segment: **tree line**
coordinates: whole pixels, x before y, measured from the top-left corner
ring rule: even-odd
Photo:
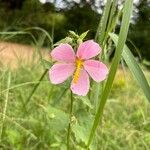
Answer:
[[[13,31],[22,30],[28,27],[37,26],[41,27],[48,31],[51,35],[53,29],[54,31],[54,41],[57,41],[62,38],[66,36],[68,30],[73,30],[79,34],[87,30],[91,30],[90,31],[87,38],[94,38],[94,37],[99,20],[101,16],[102,11],[104,7],[104,1],[102,0],[99,1],[95,0],[86,1],[88,0],[82,0],[78,3],[74,1],[63,0],[64,7],[59,7],[57,0],[54,0],[52,3],[48,2],[43,4],[36,0],[0,0],[0,31]],[[146,60],[150,61],[150,36],[149,38],[150,32],[150,2],[147,0],[141,0],[134,5],[134,12],[128,38],[128,44],[132,49],[135,55],[139,57],[142,60]],[[21,42],[19,37],[11,40],[18,42],[25,43],[30,43],[30,39],[23,35]],[[118,5],[121,5],[121,1],[119,1]],[[39,36],[36,32],[34,36]]]

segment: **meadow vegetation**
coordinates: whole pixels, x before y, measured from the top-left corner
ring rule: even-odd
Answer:
[[[68,108],[70,105],[70,91],[68,88],[68,83],[60,86],[55,86],[50,83],[47,75],[45,76],[37,90],[29,102],[26,102],[29,95],[33,88],[33,85],[37,83],[41,75],[44,70],[41,63],[24,65],[24,63],[19,62],[20,65],[15,69],[9,69],[1,65],[0,72],[0,96],[0,102],[1,130],[0,135],[1,141],[0,145],[1,149],[54,149],[66,150],[66,140],[68,121]],[[93,144],[93,150],[98,149],[113,149],[118,150],[122,149],[137,150],[149,150],[150,146],[150,106],[141,90],[134,80],[128,68],[120,66],[115,79],[114,84],[106,105],[102,122],[102,126],[99,126],[95,141]],[[86,98],[75,97],[74,109],[73,132],[71,141],[73,145],[72,149],[81,149],[87,140],[88,130],[91,126],[92,120],[95,114],[94,101],[93,99],[89,100]],[[144,73],[150,81],[150,73],[145,69]],[[4,115],[3,113],[4,107],[6,110]]]
[[[55,42],[55,29],[52,27],[50,32],[40,27],[29,27],[21,29],[12,30],[8,30],[0,32],[1,40],[6,41],[11,39],[17,41],[24,37],[21,43],[26,43],[26,39],[30,42],[30,46],[15,44],[4,42],[0,42],[0,149],[15,149],[19,150],[26,149],[41,150],[45,149],[60,150],[130,150],[150,150],[150,107],[149,103],[150,97],[150,77],[149,70],[137,61],[126,44],[129,26],[133,8],[133,0],[126,0],[123,4],[123,9],[118,9],[118,5],[116,0],[107,0],[100,22],[96,30],[95,41],[101,46],[102,50],[101,54],[94,59],[101,61],[108,65],[109,71],[106,80],[98,84],[92,81],[89,92],[86,96],[79,96],[71,92],[70,87],[71,78],[59,85],[53,85],[49,79],[48,71],[54,63],[50,55],[50,51],[61,43],[70,44],[75,50],[87,38],[87,34],[94,34],[89,31],[79,34],[73,31],[69,31],[66,38],[63,38],[60,33],[61,41]],[[120,24],[120,29],[118,29],[118,21]],[[132,44],[137,51],[139,50]],[[28,0],[25,3],[30,4]],[[18,13],[19,9],[14,12]],[[46,5],[44,9],[48,9]],[[42,47],[47,46],[47,48]]]

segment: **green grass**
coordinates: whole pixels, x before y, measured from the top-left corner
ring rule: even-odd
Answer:
[[[43,71],[41,64],[40,63],[33,66],[31,65],[22,65],[17,69],[13,70],[1,67],[0,72],[0,127],[2,131],[0,147],[3,149],[50,149],[55,150],[59,149],[66,150],[67,130],[69,118],[70,95],[70,91],[68,88],[68,83],[57,86],[51,85],[48,79],[48,73],[45,77],[27,105],[26,106],[25,102],[33,88],[33,87],[40,77]],[[102,126],[99,127],[91,149],[116,150],[124,149],[133,150],[148,150],[150,147],[150,106],[141,90],[133,79],[127,68],[126,71],[119,70],[104,111],[104,116],[102,120]],[[84,102],[86,99],[81,100],[81,98],[75,97],[74,108],[74,118],[72,122],[73,126],[72,139],[71,141],[72,149],[81,149],[86,143],[89,133],[86,131],[91,127],[91,123],[94,118],[93,102]],[[150,77],[149,73],[145,68],[145,73],[150,82]],[[5,113],[3,113],[6,105],[6,97],[7,99],[7,105]],[[4,114],[6,118],[2,118]]]
[[[3,66],[4,62],[0,62],[0,132],[0,149],[15,149],[20,150],[24,149],[41,150],[45,149],[60,150],[82,150],[86,149],[95,150],[150,150],[150,106],[146,98],[149,99],[149,84],[150,78],[149,71],[144,68],[141,70],[130,51],[125,45],[132,9],[132,0],[126,0],[123,9],[116,13],[115,9],[116,5],[116,1],[108,0],[106,5],[105,10],[97,31],[96,39],[103,49],[102,56],[98,56],[106,63],[108,59],[107,54],[109,47],[113,47],[112,42],[108,43],[111,37],[116,46],[115,55],[111,64],[110,65],[109,74],[105,83],[107,84],[93,84],[90,89],[88,96],[84,97],[72,95],[69,86],[70,81],[60,85],[53,85],[49,82],[47,69],[53,64],[43,59],[40,49],[43,45],[47,37],[49,40],[48,48],[53,49],[53,38],[44,30],[38,27],[32,27],[20,32],[0,32],[1,36],[5,35],[6,37],[11,38],[19,34],[29,34],[33,40],[33,44],[36,49],[33,59],[30,64],[26,64],[21,60],[16,58],[18,61],[19,66],[14,69],[9,69]],[[88,31],[79,36],[72,31],[70,31],[72,42],[75,47],[81,42],[86,35]],[[116,37],[108,32],[115,31],[115,27],[122,16],[121,27],[117,44]],[[34,30],[42,32],[42,36],[37,39],[32,34],[31,30]],[[117,69],[123,56],[130,70],[122,63],[123,68]],[[146,75],[148,83],[142,71],[143,70]],[[129,71],[131,71],[136,80],[131,75]],[[67,38],[62,40],[66,43]]]

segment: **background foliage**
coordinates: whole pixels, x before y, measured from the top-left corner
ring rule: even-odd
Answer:
[[[104,5],[104,1],[102,0],[98,1],[94,0],[88,1],[84,0],[80,0],[80,2],[70,1],[66,0],[62,1],[62,7],[56,0],[52,2],[48,2],[44,4],[41,3],[37,0],[21,0],[23,1],[17,0],[0,0],[0,31],[10,31],[22,30],[26,28],[34,26],[38,26],[43,28],[47,30],[50,34],[54,32],[55,36],[54,37],[54,41],[57,41],[63,37],[65,37],[68,30],[73,30],[79,33],[83,32],[90,29],[89,35],[88,33],[89,38],[94,38],[94,37],[98,23],[99,18],[101,15]],[[139,57],[141,61],[142,60],[150,60],[150,37],[149,39],[150,31],[150,4],[149,0],[140,0],[134,4],[134,13],[132,18],[132,22],[128,38],[129,40],[128,44],[131,48],[135,55]],[[29,37],[23,36],[21,37],[25,40],[20,41],[20,36],[12,40],[19,42],[30,43]],[[118,0],[118,8],[120,8],[122,4],[122,0]],[[137,48],[134,47],[134,43],[136,43]],[[129,42],[132,41],[133,43]],[[119,29],[119,24],[118,27]],[[39,35],[34,35],[37,36]]]
[[[93,0],[89,2],[83,0],[78,3],[67,0],[63,1],[64,6],[58,6],[57,0],[52,3],[48,3],[43,5],[37,0],[7,0],[9,1],[1,0],[1,18],[1,23],[0,27],[2,31],[18,31],[16,32],[1,32],[1,40],[9,40],[24,43],[33,44],[35,49],[30,55],[32,61],[26,64],[20,57],[16,55],[17,68],[9,68],[4,65],[6,62],[0,59],[0,149],[39,149],[66,150],[67,146],[68,123],[70,122],[72,126],[70,141],[70,149],[75,149],[79,150],[83,149],[88,145],[91,150],[101,149],[105,150],[112,149],[119,150],[123,148],[131,150],[150,150],[150,106],[146,98],[149,100],[150,95],[149,88],[150,75],[148,70],[143,66],[137,63],[129,48],[125,44],[132,7],[132,0],[127,0],[124,7],[123,16],[117,24],[117,29],[114,33],[108,34],[110,30],[110,26],[109,22],[116,24],[118,20],[113,22],[109,20],[116,18],[108,12],[114,12],[115,1],[108,0],[105,8],[105,12],[101,20],[100,26],[97,33],[97,38],[104,50],[104,56],[103,61],[107,62],[110,69],[110,72],[106,82],[99,84],[95,84],[90,88],[91,92],[86,97],[82,97],[73,95],[74,104],[73,109],[73,113],[69,116],[70,100],[71,94],[69,88],[69,81],[57,86],[49,83],[47,70],[52,65],[49,61],[42,59],[41,47],[45,46],[49,46],[48,53],[52,47],[53,41],[57,41],[65,36],[69,29],[80,33],[90,28],[89,38],[94,38],[98,21],[104,6],[103,0],[98,2]],[[146,1],[140,1],[141,3],[134,5],[134,14],[132,18],[132,23],[127,43],[132,49],[137,56],[142,55],[142,59],[147,58],[148,54],[141,52],[141,54],[131,41],[136,40],[138,36],[135,36],[134,31],[139,31],[139,39],[141,34],[142,30],[135,29],[138,25],[147,22],[139,20],[145,10],[137,7],[150,7]],[[107,52],[111,51],[117,47],[114,59],[109,64],[107,61]],[[74,38],[73,43],[77,42],[80,37],[72,31]],[[24,56],[26,51],[30,47],[26,47],[22,53]],[[121,1],[119,1],[118,8],[122,7]],[[118,67],[121,57],[121,52],[123,59]],[[107,40],[108,36],[114,41]],[[30,37],[26,34],[31,31]],[[46,29],[50,34],[43,30],[42,28]],[[124,62],[125,61],[128,67],[125,67]],[[132,73],[137,82],[131,76]],[[113,83],[113,80],[116,73],[116,77]],[[32,26],[38,26],[43,28],[34,27]],[[101,124],[98,123],[100,118]],[[122,23],[120,31],[120,23]],[[1,51],[5,50],[5,46]],[[148,38],[145,34],[147,40]]]

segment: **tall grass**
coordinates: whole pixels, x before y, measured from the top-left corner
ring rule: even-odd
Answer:
[[[69,81],[58,86],[52,85],[49,81],[47,72],[52,64],[51,60],[44,60],[40,49],[43,45],[46,38],[49,40],[51,50],[53,47],[53,40],[49,34],[43,29],[36,27],[29,28],[18,32],[0,32],[0,33],[5,39],[14,37],[20,34],[27,34],[31,36],[37,51],[36,55],[39,60],[36,64],[20,64],[17,69],[11,69],[1,66],[0,69],[0,121],[0,148],[5,149],[49,149],[58,150],[75,149],[79,150],[84,149],[98,150],[103,149],[113,149],[118,150],[122,148],[132,150],[149,150],[150,146],[150,106],[146,100],[146,97],[149,101],[149,85],[147,79],[150,80],[149,72],[143,68],[146,78],[141,70],[130,51],[125,45],[125,43],[128,31],[133,1],[131,0],[126,0],[123,9],[117,12],[116,3],[117,1],[108,0],[106,4],[103,16],[100,21],[95,40],[102,46],[103,50],[102,55],[100,55],[98,59],[107,62],[107,57],[108,47],[111,47],[113,43],[108,43],[112,39],[116,46],[115,55],[112,61],[108,77],[105,83],[92,85],[90,94],[85,97],[81,97],[71,94],[70,96]],[[122,17],[121,26],[119,36],[109,32],[114,32],[118,21]],[[126,62],[129,68],[118,69],[119,63],[122,57]],[[43,32],[43,36],[38,40],[32,35],[32,30]],[[133,80],[131,76],[130,71],[134,76],[138,84]],[[139,90],[138,83],[142,87]],[[86,32],[81,36],[85,36]],[[71,108],[70,105],[70,99],[71,101]],[[82,37],[77,35],[77,37]]]
[[[33,88],[33,86],[37,83],[39,78],[44,70],[40,63],[33,66],[31,65],[26,66],[22,65],[16,70],[11,71],[11,83],[9,88],[8,84],[8,70],[1,68],[1,80],[0,85],[1,89],[0,106],[0,117],[2,120],[7,92],[9,92],[7,108],[1,141],[1,145],[2,149],[66,149],[66,141],[69,118],[68,109],[70,105],[70,91],[65,89],[68,85],[64,84],[59,86],[54,86],[49,83],[47,74],[43,79],[37,90],[27,105],[26,106],[25,102]],[[150,120],[150,106],[144,95],[132,77],[128,69],[126,68],[125,76],[121,68],[119,69],[106,105],[104,115],[102,121],[102,125],[98,127],[95,139],[91,146],[91,149],[122,149],[122,147],[131,150],[149,149],[150,145],[149,139],[150,125],[149,118]],[[74,102],[71,139],[70,144],[72,149],[84,149],[94,117],[93,110],[93,103],[84,98],[83,100],[78,97],[74,97]],[[146,77],[150,80],[149,72],[145,70]]]

